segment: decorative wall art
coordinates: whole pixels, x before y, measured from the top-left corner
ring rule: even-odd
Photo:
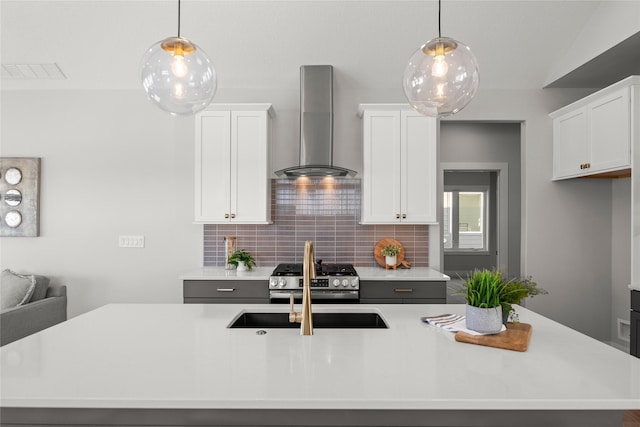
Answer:
[[[41,158],[21,158],[1,157],[0,162],[0,237],[34,237],[39,235],[39,202],[40,170]]]

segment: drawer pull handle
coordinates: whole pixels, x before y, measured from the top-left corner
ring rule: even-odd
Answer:
[[[412,293],[413,291],[413,289],[411,288],[395,288],[394,291],[400,293]]]
[[[217,291],[220,292],[234,292],[235,290],[235,288],[217,288]]]

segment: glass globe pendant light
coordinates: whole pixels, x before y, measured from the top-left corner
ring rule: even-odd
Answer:
[[[192,115],[206,108],[212,100],[217,88],[216,73],[211,61],[205,52],[194,43],[180,36],[180,0],[178,0],[178,37],[169,37],[155,44],[149,48],[143,57],[141,67],[141,75],[142,85],[149,100],[163,110],[175,115]]]
[[[438,0],[438,37],[431,40],[422,45],[411,57],[404,71],[403,88],[410,105],[419,112],[427,116],[441,117],[456,113],[466,106],[473,98],[478,88],[479,82],[479,72],[477,60],[467,45],[450,38],[441,36],[440,26],[441,0]]]

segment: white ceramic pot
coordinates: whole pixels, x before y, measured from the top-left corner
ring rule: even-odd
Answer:
[[[503,325],[502,318],[502,307],[500,306],[493,308],[482,308],[471,306],[467,304],[466,307],[466,327],[471,330],[485,334],[495,334],[501,331]]]
[[[386,265],[391,266],[395,266],[397,263],[397,256],[385,256],[385,261]]]
[[[237,271],[248,271],[248,268],[245,262],[239,261],[238,262]]]

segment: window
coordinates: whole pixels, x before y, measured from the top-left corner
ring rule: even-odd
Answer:
[[[450,251],[488,251],[487,242],[487,206],[488,188],[484,188],[480,191],[466,191],[470,188],[444,191],[444,249]]]

